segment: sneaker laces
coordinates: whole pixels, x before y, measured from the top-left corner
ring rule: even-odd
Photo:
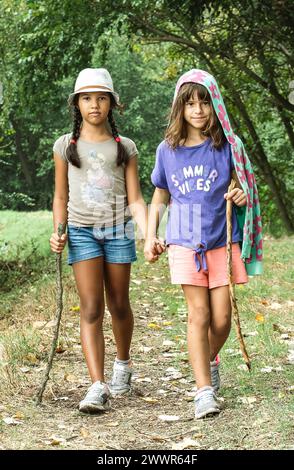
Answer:
[[[94,383],[93,383],[88,390],[86,397],[87,400],[97,400],[97,392],[99,395],[102,399],[107,398],[109,394],[108,391],[107,386],[98,381]]]
[[[211,401],[212,397],[218,406],[218,404],[217,399],[213,389],[205,389],[197,395],[196,394],[195,401],[196,403],[202,401],[200,402],[204,405],[207,404]]]
[[[129,383],[131,375],[131,370],[129,366],[128,365],[124,366],[116,364],[115,363],[113,370],[112,384],[119,385],[124,385]]]

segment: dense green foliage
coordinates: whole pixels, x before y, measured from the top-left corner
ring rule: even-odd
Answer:
[[[217,2],[204,1],[126,0],[115,1],[91,0],[2,0],[0,23],[0,81],[3,85],[3,98],[0,103],[0,209],[27,210],[47,209],[51,207],[53,188],[52,144],[60,134],[71,131],[71,123],[66,101],[79,71],[86,66],[106,66],[110,71],[125,108],[124,116],[116,116],[121,133],[135,140],[140,152],[140,175],[145,198],[149,199],[152,192],[150,177],[156,147],[163,137],[166,119],[177,77],[184,71],[192,67],[204,68],[214,74],[220,83],[235,130],[243,138],[254,165],[259,185],[264,223],[272,233],[279,234],[285,229],[292,232],[294,225],[294,185],[292,180],[294,136],[293,129],[293,100],[289,99],[292,68],[294,60],[291,54],[293,11],[290,0],[281,2],[236,0]]]

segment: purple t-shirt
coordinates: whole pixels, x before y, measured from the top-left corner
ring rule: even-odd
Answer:
[[[191,147],[179,146],[174,150],[164,141],[158,146],[156,154],[156,162],[151,177],[152,184],[159,188],[168,190],[171,196],[166,234],[166,243],[181,245],[193,249],[200,254],[208,250],[226,245],[226,201],[224,197],[231,180],[231,173],[234,168],[229,142],[225,143],[221,150],[217,150],[211,145],[211,141],[209,137],[204,143]],[[239,231],[235,211],[233,208],[232,227],[232,242],[239,242]]]

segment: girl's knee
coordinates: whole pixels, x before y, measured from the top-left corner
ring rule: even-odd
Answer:
[[[131,309],[130,304],[128,299],[122,298],[124,299],[118,298],[114,298],[112,299],[108,299],[107,301],[107,305],[110,312],[112,316],[114,316],[119,319],[122,320],[129,316]]]
[[[98,303],[85,303],[81,304],[81,320],[86,322],[87,323],[91,324],[96,322],[100,320],[102,322],[104,314],[104,304]]]
[[[226,334],[230,331],[231,327],[231,318],[230,316],[226,316],[221,319],[217,321],[212,321],[210,326],[211,330],[211,332],[215,335],[222,336]]]
[[[197,328],[207,328],[209,327],[210,319],[210,312],[208,308],[204,306],[194,306],[190,308],[189,309],[188,320],[188,324],[197,326]]]

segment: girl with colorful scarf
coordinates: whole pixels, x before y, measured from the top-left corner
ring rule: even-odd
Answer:
[[[216,394],[220,386],[218,353],[228,338],[231,325],[231,307],[229,295],[226,256],[226,200],[231,199],[233,203],[232,230],[232,248],[233,280],[236,285],[248,282],[247,274],[260,274],[262,270],[262,243],[260,209],[256,184],[251,165],[242,142],[233,132],[219,88],[213,76],[202,70],[193,69],[181,76],[177,83],[165,139],[157,148],[156,161],[151,179],[155,189],[152,201],[145,247],[145,258],[154,262],[164,250],[156,235],[163,209],[169,203],[169,214],[166,232],[166,239],[172,284],[181,284],[188,307],[188,327],[187,336],[189,355],[196,381],[197,391],[195,398],[195,417],[200,418],[221,412]],[[237,186],[232,191],[226,192],[233,177]]]

